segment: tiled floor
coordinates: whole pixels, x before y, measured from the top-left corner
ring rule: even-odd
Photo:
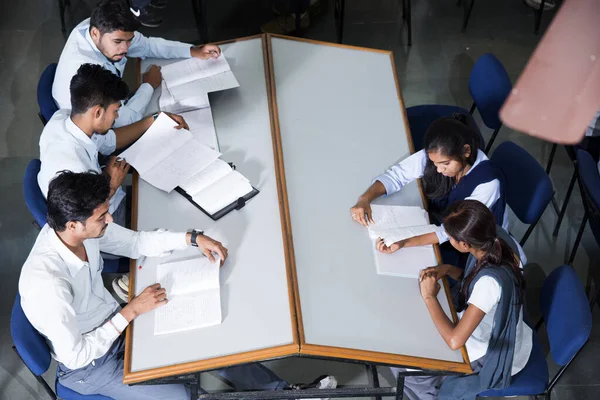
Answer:
[[[37,235],[22,196],[22,176],[28,161],[38,156],[38,139],[42,126],[37,117],[36,87],[39,76],[46,65],[57,60],[64,42],[60,30],[57,0],[21,0],[0,2],[0,253],[2,257],[0,274],[0,399],[45,399],[44,392],[11,350],[9,319],[20,269]],[[517,78],[540,37],[533,35],[533,12],[519,0],[476,2],[467,32],[461,34],[462,12],[454,0],[413,0],[413,47],[406,47],[406,29],[402,27],[399,0],[347,0],[344,40],[347,44],[393,50],[406,106],[428,103],[456,104],[468,108],[471,102],[467,86],[470,71],[478,56],[491,51],[503,62],[513,80]],[[563,226],[557,239],[551,236],[557,213],[551,208],[547,209],[525,247],[530,263],[526,269],[529,287],[528,304],[532,314],[537,315],[537,298],[544,275],[563,262],[570,249],[583,214],[579,191],[575,189]],[[211,1],[208,5],[209,32],[213,41],[228,39],[258,33],[260,25],[273,17],[270,0],[248,1]],[[596,355],[600,345],[600,316],[597,311],[592,337],[584,351],[563,377],[553,393],[556,399],[596,399],[600,390],[600,362]],[[325,372],[337,375],[341,384],[356,384],[368,382],[362,366],[302,359],[271,362],[272,367],[289,381],[305,381]],[[189,1],[171,0],[165,13],[165,24],[156,30],[144,29],[145,34],[192,42],[198,38]],[[589,284],[599,277],[595,267],[600,259],[600,251],[587,230],[574,265],[584,283]],[[552,145],[504,128],[496,141],[512,140],[524,147],[544,165]],[[559,147],[552,171],[557,200],[561,203],[573,169],[564,151]],[[332,3],[325,13],[312,24],[305,35],[311,38],[329,41],[335,40]],[[95,0],[71,0],[72,6],[66,17],[70,26],[86,17]],[[518,238],[527,228],[513,217],[512,230]],[[380,368],[383,384],[392,377],[385,368]],[[542,26],[544,30],[554,12],[547,12]],[[207,377],[207,387],[215,387],[215,379]],[[47,374],[48,382],[53,380],[53,368]],[[489,139],[490,132],[484,129],[484,135]]]

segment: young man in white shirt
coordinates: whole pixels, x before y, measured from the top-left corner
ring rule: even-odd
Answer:
[[[71,109],[70,100],[69,85],[72,78],[83,63],[91,63],[100,65],[121,78],[127,62],[127,56],[144,58],[149,57],[169,59],[196,57],[202,59],[217,58],[220,54],[220,47],[210,44],[199,46],[156,38],[148,38],[136,31],[140,25],[130,9],[126,0],[102,0],[92,12],[91,18],[84,20],[72,31],[62,52],[57,68],[52,90],[53,98],[60,109]],[[154,90],[161,84],[162,77],[159,67],[153,66],[143,75],[142,83],[136,92],[123,106],[115,126],[120,127],[139,121],[144,115]]]
[[[151,285],[121,309],[109,292],[104,288],[101,274],[103,265],[100,250],[136,259],[142,256],[157,256],[192,245],[198,247],[213,263],[217,254],[222,262],[227,259],[227,249],[219,242],[197,231],[179,233],[167,231],[135,232],[114,224],[109,209],[110,184],[105,176],[94,172],[80,173],[65,171],[52,180],[49,190],[47,223],[42,229],[22,269],[19,284],[22,308],[29,321],[48,341],[54,358],[58,363],[58,379],[63,386],[82,394],[99,394],[120,400],[149,399],[185,400],[190,398],[187,387],[182,384],[164,385],[141,385],[129,386],[122,383],[124,342],[122,333],[130,322],[138,316],[168,303],[168,293],[158,284]],[[290,386],[261,364],[250,364],[215,371],[239,389],[284,389]],[[336,380],[332,377],[327,377],[328,381]]]

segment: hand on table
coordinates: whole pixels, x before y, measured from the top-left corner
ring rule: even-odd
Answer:
[[[369,201],[359,199],[356,205],[350,209],[351,216],[354,221],[364,226],[368,226],[369,223],[373,224],[374,222],[372,218],[372,212]]]
[[[121,311],[121,313],[126,320],[130,322],[138,316],[145,313],[153,310],[163,305],[167,304],[168,300],[166,296],[166,290],[161,287],[160,283],[156,283],[156,284],[149,286],[145,289],[137,296],[134,297]]]
[[[448,275],[448,272],[450,265],[446,264],[442,264],[442,265],[431,267],[426,268],[421,271],[419,279],[422,280],[424,277],[429,276],[434,276],[436,280],[440,279],[444,276]]]
[[[155,65],[151,65],[149,69],[143,74],[142,78],[142,82],[150,84],[154,89],[158,88],[161,85],[162,79],[161,67]]]
[[[190,51],[192,57],[199,58],[205,60],[211,59],[211,58],[215,59],[219,57],[221,53],[221,49],[216,45],[210,44],[205,45],[193,46]]]
[[[420,287],[420,291],[422,296],[424,300],[427,300],[436,298],[440,290],[440,285],[437,278],[432,273],[421,278],[419,283]]]
[[[125,178],[131,166],[124,160],[119,159],[115,156],[111,156],[108,161],[103,171],[108,174],[110,178],[110,188],[114,191],[121,185]]]
[[[210,262],[215,262],[215,258],[213,252],[217,254],[220,258],[221,267],[228,255],[228,250],[223,246],[221,242],[215,240],[205,235],[197,235],[196,243],[205,256],[209,258]]]
[[[166,112],[162,111],[177,123],[179,124],[174,127],[177,129],[184,129],[189,130],[189,127],[187,123],[183,117],[177,114]]]
[[[382,238],[378,238],[376,242],[376,249],[380,252],[381,252],[385,254],[390,254],[395,252],[404,247],[405,241],[400,241],[392,243],[390,246],[386,246],[384,241]]]

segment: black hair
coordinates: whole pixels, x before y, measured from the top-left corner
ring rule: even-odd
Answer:
[[[424,139],[424,148],[427,153],[439,153],[461,163],[464,168],[467,165],[473,165],[477,157],[479,146],[479,139],[475,130],[468,125],[467,116],[463,114],[455,114],[451,117],[443,117],[436,120],[430,125],[425,134]],[[455,182],[455,178],[445,176],[437,172],[437,168],[428,156],[422,180],[424,188],[425,194],[429,199],[440,199],[447,195],[452,189]],[[467,145],[471,154],[465,156]]]
[[[84,113],[91,108],[98,105],[105,109],[110,105],[121,101],[127,98],[129,91],[128,85],[116,75],[97,64],[83,64],[79,68],[71,80],[70,87],[72,114],[80,114]]]
[[[53,229],[60,232],[65,230],[68,222],[72,221],[85,222],[93,213],[95,209],[101,205],[109,198],[110,192],[110,188],[109,181],[107,176],[93,171],[82,173],[77,173],[69,171],[61,171],[57,176],[50,181],[47,200],[48,211],[47,214],[47,223]]]
[[[478,261],[472,271],[464,278],[462,287],[459,297],[459,310],[462,311],[466,305],[467,292],[472,281],[482,269],[503,265],[508,266],[516,278],[517,288],[520,292],[519,300],[521,304],[526,284],[520,268],[520,258],[503,239],[497,236],[496,222],[493,214],[487,206],[476,200],[462,200],[454,203],[447,209],[447,213],[444,219],[444,226],[448,235],[455,240],[464,242],[472,247],[485,253],[483,257]]]
[[[92,12],[90,20],[90,27],[96,27],[102,35],[116,31],[133,32],[140,28],[140,24],[131,11],[127,0],[101,0],[96,6]]]

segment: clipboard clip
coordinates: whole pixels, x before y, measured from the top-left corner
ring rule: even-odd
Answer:
[[[242,208],[246,205],[246,199],[243,197],[239,197],[236,203],[235,209],[238,210],[240,210]]]

